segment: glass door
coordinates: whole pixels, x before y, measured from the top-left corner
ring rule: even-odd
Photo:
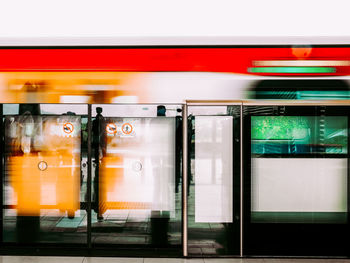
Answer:
[[[73,105],[53,104],[2,104],[2,127],[4,142],[3,154],[2,201],[2,242],[6,245],[34,246],[41,247],[73,244],[87,247],[87,215],[86,210],[87,176],[87,139],[88,105],[78,104]]]
[[[286,106],[268,106],[258,105],[244,106],[244,132],[245,136],[244,151],[244,255],[343,256],[348,255],[349,246],[347,241],[349,234],[349,119],[350,108],[345,106],[303,106],[290,104]]]
[[[92,105],[92,207],[91,215],[92,229],[92,248],[114,248],[126,249],[130,248],[169,249],[181,255],[182,234],[181,169],[182,126],[182,105],[145,105],[126,105],[100,104],[102,105]]]
[[[187,219],[188,243],[187,247],[189,256],[240,255],[240,138],[241,104],[230,103],[232,104],[209,102],[211,103],[189,102],[188,107],[187,133],[188,139],[187,146],[188,150],[187,191]]]

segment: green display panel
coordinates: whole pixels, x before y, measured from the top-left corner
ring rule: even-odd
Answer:
[[[267,116],[269,117],[261,116],[253,116],[252,119],[252,139],[257,140],[294,140],[306,139],[310,137],[309,134],[309,123],[307,117],[297,116]]]
[[[251,123],[252,154],[294,154],[317,153],[324,153],[347,154],[348,136],[347,132],[348,122],[347,117],[341,116],[251,116]]]

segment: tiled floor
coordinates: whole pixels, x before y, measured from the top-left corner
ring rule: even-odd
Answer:
[[[190,259],[176,258],[125,258],[91,257],[45,257],[23,256],[0,256],[0,263],[42,263],[46,262],[53,263],[117,263],[183,263],[249,263],[317,263],[350,263],[350,259],[285,259],[255,258],[256,259],[248,258],[243,259],[235,258],[203,258]]]

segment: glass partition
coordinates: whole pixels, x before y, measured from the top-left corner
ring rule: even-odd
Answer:
[[[92,105],[92,157],[93,161],[92,178],[92,246],[144,247],[159,248],[176,248],[180,253],[182,232],[181,207],[181,159],[182,135],[181,105],[102,105]]]
[[[87,244],[87,220],[85,206],[87,190],[87,121],[88,109],[87,105],[37,104],[3,104],[4,151],[3,155],[4,161],[3,190],[3,243],[32,244],[38,243],[47,244],[68,243]]]
[[[347,209],[347,160],[346,156],[348,149],[348,116],[251,116],[252,169],[252,221],[262,221],[270,219],[274,222],[337,222],[345,222]]]
[[[349,111],[348,107],[332,106],[293,106],[245,106],[245,131],[250,140],[246,140],[244,149],[245,155],[245,214],[246,254],[304,255],[332,255],[344,253],[345,244],[340,240],[345,240],[348,233],[348,222],[349,200],[348,190],[349,174]]]
[[[189,163],[188,178],[188,249],[189,255],[238,255],[240,240],[239,218],[240,196],[240,163],[240,105],[213,105],[193,106],[189,105],[188,110],[188,159]]]

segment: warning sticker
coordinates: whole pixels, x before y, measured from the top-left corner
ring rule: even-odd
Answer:
[[[71,134],[74,130],[74,128],[73,124],[72,124],[68,122],[64,124],[63,127],[63,131],[67,134]]]
[[[117,128],[116,124],[112,123],[108,123],[106,126],[106,132],[109,134],[113,134],[117,133]]]
[[[129,135],[131,134],[133,130],[133,126],[129,123],[124,123],[122,126],[122,131],[124,135]]]

